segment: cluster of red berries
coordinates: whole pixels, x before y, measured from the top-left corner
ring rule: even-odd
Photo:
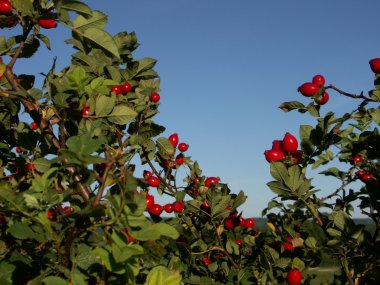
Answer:
[[[303,96],[308,97],[313,97],[315,101],[318,105],[322,105],[326,104],[329,100],[329,94],[326,92],[324,87],[325,83],[325,78],[321,75],[318,74],[313,77],[311,82],[306,82],[302,84],[302,85],[298,87],[298,92],[300,92]]]
[[[128,82],[123,83],[123,84],[111,87],[111,91],[115,93],[117,95],[124,95],[128,93],[132,90],[132,85]]]
[[[146,193],[146,208],[149,213],[155,216],[160,216],[164,210],[167,213],[173,213],[171,212],[179,213],[183,212],[184,208],[184,203],[181,201],[174,201],[176,202],[166,204],[163,206],[159,204],[155,203],[155,199],[153,195],[151,195],[148,193]]]
[[[288,156],[290,156],[292,163],[297,164],[303,163],[302,162],[303,151],[298,150],[298,142],[295,136],[287,132],[284,136],[282,140],[274,140],[272,143],[272,148],[264,151],[265,158],[269,162],[278,161],[282,161]]]
[[[374,179],[374,177],[372,173],[368,171],[362,170],[364,169],[360,169],[355,172],[356,176],[363,182],[366,183]],[[355,166],[358,166],[362,164],[364,160],[363,156],[359,154],[356,154],[352,159]]]

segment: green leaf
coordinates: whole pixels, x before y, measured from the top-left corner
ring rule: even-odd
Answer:
[[[280,258],[275,261],[274,266],[279,268],[284,269],[289,266],[289,265],[291,261],[291,259],[289,258]]]
[[[154,66],[157,62],[157,60],[150,58],[144,58],[138,61],[138,66],[136,74],[138,74],[144,71],[146,71],[153,68]]]
[[[99,11],[92,11],[92,17],[88,18],[86,18],[80,15],[75,18],[73,22],[73,27],[74,31],[76,29],[82,32],[89,28],[98,28],[100,29],[104,28],[107,22],[107,16],[101,12]]]
[[[100,148],[103,143],[103,140],[99,139],[92,138],[90,134],[87,133],[80,136],[74,136],[70,137],[67,141],[67,145],[69,150],[77,154],[85,154],[89,155],[96,151]]]
[[[78,265],[79,268],[86,270],[92,265],[99,262],[100,261],[98,256],[92,251],[90,247],[84,244],[79,244],[78,247],[78,252],[73,262]]]
[[[131,121],[137,116],[137,112],[135,111],[131,108],[125,105],[116,105],[111,114],[107,115],[107,120],[111,122],[116,124],[123,125],[127,124]]]
[[[109,96],[101,95],[96,98],[95,114],[99,117],[106,116],[111,113],[115,106],[115,100],[116,100],[115,96]]]
[[[309,139],[312,131],[313,129],[313,127],[308,125],[301,125],[300,128],[299,132],[301,140]]]
[[[43,284],[48,285],[67,285],[68,283],[67,281],[59,277],[53,276],[49,276],[47,277],[42,280]]]
[[[179,272],[175,271],[169,271],[166,267],[162,266],[157,266],[150,270],[150,271],[144,284],[145,285],[177,285],[181,284],[182,278]]]
[[[279,108],[285,112],[288,112],[297,109],[305,109],[306,107],[301,103],[297,101],[292,101],[290,102],[285,102],[280,105]]]
[[[118,263],[117,264],[113,257],[106,249],[98,247],[93,250],[93,253],[99,256],[101,259],[106,268],[110,271],[116,274],[124,274],[126,270],[124,264]]]
[[[39,158],[35,160],[34,159],[33,164],[34,164],[37,171],[41,173],[44,173],[48,171],[51,167],[51,162],[45,158]]]
[[[66,0],[62,2],[62,4],[61,8],[67,10],[76,12],[86,17],[91,16],[92,16],[92,10],[87,5],[82,2],[73,0]]]
[[[51,50],[50,39],[46,36],[42,34],[38,34],[36,35],[39,40],[43,42],[48,49]]]
[[[316,248],[317,241],[314,237],[310,236],[307,239],[306,237],[305,244],[306,246],[313,249]]]
[[[84,31],[84,32],[83,36],[97,45],[106,51],[107,51],[112,54],[117,58],[120,59],[120,57],[118,49],[114,40],[111,35],[110,35],[105,31],[103,29],[97,28],[89,28]]]
[[[285,165],[281,162],[272,162],[270,165],[270,173],[274,179],[275,178],[277,180],[286,184],[287,183],[289,178],[288,173],[288,172]]]
[[[273,192],[278,195],[283,195],[289,192],[289,189],[280,182],[278,181],[270,181],[272,182],[268,182],[267,185],[271,190]]]
[[[175,149],[171,143],[168,139],[164,137],[159,137],[156,142],[159,154],[165,159],[167,159],[173,155],[174,155],[175,151]]]
[[[16,270],[16,266],[12,264],[6,262],[2,262],[1,264],[0,262],[0,285],[10,285],[14,284],[12,278],[12,276],[15,270]]]
[[[292,267],[298,268],[301,272],[304,269],[305,265],[305,264],[302,260],[297,257],[295,257],[292,262]]]
[[[375,108],[377,109],[369,109],[368,112],[371,117],[375,123],[376,122],[379,126],[380,124],[380,108]]]
[[[337,230],[332,228],[328,228],[327,231],[328,234],[332,237],[339,237],[341,236],[341,232]]]
[[[33,1],[21,0],[13,0],[12,3],[13,9],[14,7],[17,11],[18,12],[24,15],[31,16],[33,16],[34,9],[33,8]]]
[[[179,235],[178,231],[173,227],[167,224],[163,223],[157,223],[149,226],[133,233],[133,236],[138,240],[145,241],[150,240],[154,240],[158,239],[162,237],[166,237],[174,239],[177,239]]]
[[[15,222],[8,230],[8,232],[16,238],[19,239],[27,239],[32,238],[36,235],[35,234],[28,225],[21,222]]]
[[[289,167],[288,171],[289,175],[289,178],[287,183],[286,184],[289,188],[290,190],[294,192],[297,191],[300,186],[303,182],[303,181],[301,178],[301,170],[299,166],[298,165],[294,165],[290,167]]]

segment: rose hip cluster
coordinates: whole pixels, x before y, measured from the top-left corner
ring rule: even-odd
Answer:
[[[308,97],[313,97],[315,101],[318,105],[322,105],[326,104],[329,100],[329,95],[325,90],[325,80],[324,76],[318,74],[313,77],[311,82],[306,82],[302,84],[302,85],[298,87],[298,92],[300,92],[303,96]]]
[[[150,193],[146,193],[146,208],[149,213],[154,216],[159,217],[162,213],[164,211],[167,213],[173,213],[171,212],[179,213],[183,212],[184,208],[184,202],[182,201],[176,201],[172,203],[168,203],[163,206],[155,202],[155,200],[154,196],[149,194]]]
[[[291,163],[298,164],[302,163],[302,159],[303,153],[302,151],[297,149],[298,147],[298,142],[295,136],[287,132],[284,136],[282,140],[274,140],[272,143],[272,148],[264,152],[265,157],[268,162],[281,161],[285,160],[286,158],[290,158]]]

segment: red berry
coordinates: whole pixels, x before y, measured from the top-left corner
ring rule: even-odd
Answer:
[[[319,75],[315,75],[312,80],[312,84],[313,83],[320,87],[325,85],[325,78],[321,75],[317,74]]]
[[[31,163],[27,163],[27,171],[29,172],[35,169],[35,164]]]
[[[171,135],[170,135],[168,139],[169,139],[169,140],[173,146],[173,147],[177,147],[177,146],[179,139],[178,135],[179,134],[175,133]]]
[[[353,159],[354,164],[357,165],[358,165],[363,162],[363,157],[360,155],[355,155]]]
[[[6,218],[2,215],[0,213],[0,225],[5,225],[6,223]]]
[[[152,205],[152,206],[148,208],[148,212],[152,214],[153,215],[158,216],[163,212],[163,208],[162,206],[158,204],[156,204]]]
[[[244,227],[245,219],[241,216],[239,219],[239,226],[240,226]]]
[[[160,185],[160,181],[157,177],[153,176],[150,176],[148,179],[148,184],[152,187],[158,187]]]
[[[57,219],[57,214],[55,210],[53,209],[49,209],[47,213],[48,220],[52,222],[56,221]]]
[[[37,130],[38,128],[38,124],[36,122],[32,122],[30,126],[31,126],[32,130]]]
[[[282,141],[280,140],[273,140],[272,143],[272,150],[282,150]]]
[[[132,87],[130,83],[126,82],[120,86],[122,90],[122,93],[125,94],[131,91]]]
[[[372,173],[367,172],[365,173],[361,176],[359,178],[362,182],[366,183],[374,179],[373,175],[372,174]]]
[[[131,236],[127,228],[124,228],[124,233],[127,235],[128,239],[129,242],[132,243],[136,240],[135,239],[133,236]]]
[[[224,223],[224,227],[228,230],[233,230],[238,226],[240,222],[239,219],[235,218],[230,218],[226,219]]]
[[[148,209],[155,204],[155,200],[154,196],[149,194],[150,193],[146,193],[146,209]]]
[[[73,213],[74,209],[70,206],[65,206],[64,208],[63,206],[63,211],[64,215],[71,215]]]
[[[164,207],[165,212],[170,213],[174,212],[173,211],[173,205],[171,204],[165,204]]]
[[[253,228],[255,223],[255,222],[254,218],[248,218],[244,220],[244,227],[249,228]]]
[[[235,242],[237,245],[241,246],[242,244],[242,240],[240,239],[236,239]]]
[[[159,102],[160,98],[160,95],[157,93],[152,93],[150,96],[150,101],[154,102],[155,103]]]
[[[123,94],[122,93],[123,91],[121,85],[117,86],[115,86],[111,87],[111,91],[115,93],[117,95]]]
[[[189,145],[185,143],[181,143],[178,145],[178,149],[182,152],[184,152],[188,150],[189,146]]]
[[[219,178],[215,177],[208,177],[205,181],[205,186],[207,187],[216,186],[219,182]]]
[[[264,153],[265,157],[268,162],[276,161],[280,161],[284,159],[285,157],[285,155],[282,150],[278,149],[273,149],[269,150],[266,150]]]
[[[0,3],[0,14],[10,14],[12,11],[12,6],[10,1],[6,0],[1,0]]]
[[[38,23],[42,28],[49,29],[56,28],[57,26],[57,22],[53,19],[40,19],[38,22]]]
[[[355,171],[357,172],[355,173],[357,177],[361,178],[365,173],[365,171],[363,170],[357,170],[359,171]]]
[[[319,105],[323,105],[326,104],[329,100],[329,94],[326,92],[324,92],[324,93],[320,99],[315,102]]]
[[[151,171],[145,170],[144,169],[143,176],[145,180],[146,178],[146,181],[149,177],[153,176],[152,175]]]
[[[287,275],[287,283],[290,285],[299,285],[301,283],[302,279],[302,275],[300,271],[296,269],[293,269],[289,271]]]
[[[380,74],[380,58],[374,58],[369,61],[370,67],[373,72],[377,74]]]
[[[21,153],[22,151],[20,147],[16,147],[15,151],[18,153]]]
[[[184,203],[181,201],[177,201],[172,204],[173,211],[177,213],[181,213],[184,209]]]
[[[296,151],[298,147],[298,142],[296,138],[291,134],[290,133],[286,133],[282,141],[282,147],[283,151],[287,152],[292,153]]]
[[[184,155],[181,153],[177,155],[176,158],[176,162],[178,165],[182,165],[184,162]]]
[[[284,250],[290,252],[292,252],[294,249],[295,248],[292,243],[293,238],[290,236],[288,236],[284,239],[286,240],[283,244]]]
[[[293,164],[298,164],[302,163],[303,152],[301,150],[297,150],[291,154]]]
[[[314,83],[310,82],[307,82],[298,87],[298,92],[299,92],[304,96],[309,97],[313,96],[318,92],[319,88],[319,86]]]
[[[204,257],[203,259],[202,257],[202,261],[207,267],[210,263],[211,265],[211,262],[209,258],[208,257]]]
[[[83,118],[87,118],[89,113],[90,107],[88,106],[84,106],[82,110],[82,116]]]

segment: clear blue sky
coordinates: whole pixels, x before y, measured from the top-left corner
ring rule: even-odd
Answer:
[[[258,216],[269,200],[274,196],[265,184],[271,180],[268,164],[263,155],[264,150],[271,147],[272,140],[281,139],[287,130],[298,137],[298,125],[303,124],[316,124],[309,116],[293,112],[285,114],[278,107],[282,102],[298,100],[308,105],[308,100],[297,92],[297,87],[319,73],[324,75],[328,84],[332,83],[348,92],[357,93],[370,90],[373,85],[373,75],[368,66],[369,59],[380,56],[380,40],[378,36],[380,1],[330,0],[313,1],[295,0],[290,1],[222,0],[191,1],[177,0],[107,0],[86,1],[92,8],[101,10],[109,16],[107,31],[112,34],[122,31],[136,31],[140,45],[134,58],[151,57],[158,60],[156,67],[161,79],[161,100],[160,113],[155,118],[157,122],[167,127],[166,135],[176,132],[190,147],[187,153],[199,162],[205,176],[218,176],[236,192],[243,189],[248,196],[248,201],[242,209],[245,216]],[[70,36],[62,27],[46,33],[52,37],[53,53],[42,48],[31,64],[24,65],[21,60],[17,68],[30,73],[46,72],[54,56],[58,56],[58,66],[62,67],[69,63],[71,50],[62,42]],[[351,111],[354,105],[350,99],[331,93],[329,103],[322,109],[322,113],[330,110],[338,114]],[[315,180],[326,195],[335,190],[333,180]]]

